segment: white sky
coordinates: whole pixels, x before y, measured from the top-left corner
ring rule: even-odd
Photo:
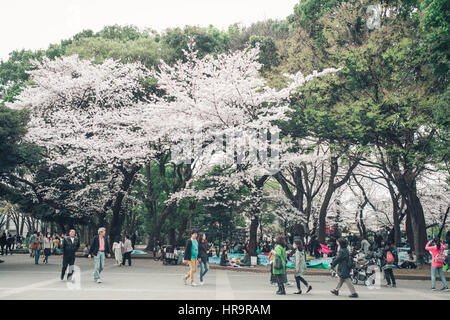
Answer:
[[[6,60],[10,51],[24,49],[46,49],[50,43],[58,43],[63,39],[67,39],[85,29],[91,29],[95,32],[101,30],[104,26],[116,24],[123,25],[134,25],[140,28],[151,28],[160,32],[169,27],[182,27],[186,25],[207,26],[211,24],[220,29],[226,30],[230,24],[238,22],[248,25],[253,22],[269,19],[283,19],[293,12],[293,7],[300,0],[152,0],[7,0],[0,4],[1,17],[0,22],[0,59]]]

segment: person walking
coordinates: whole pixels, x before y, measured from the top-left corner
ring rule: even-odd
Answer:
[[[133,251],[135,248],[136,241],[137,239],[136,232],[134,232],[131,238],[131,243]]]
[[[10,234],[8,234],[7,242],[6,246],[7,244],[7,250],[9,250],[11,256],[12,254],[12,252],[14,244],[14,237]]]
[[[113,243],[112,250],[114,254],[115,260],[115,265],[118,266],[122,266],[122,254],[123,244],[121,240],[120,241],[120,236],[117,236],[114,242]]]
[[[44,248],[44,258],[43,262],[46,264],[48,264],[48,257],[51,255],[53,247],[53,240],[50,233],[48,232],[46,237],[44,237],[43,250]]]
[[[205,274],[209,271],[208,252],[209,254],[207,247],[208,245],[206,237],[206,233],[205,235],[204,233],[200,235],[199,240],[199,248],[198,259],[200,267],[200,285],[204,285],[204,281],[203,281]]]
[[[275,275],[273,273],[273,265],[274,249],[271,249],[269,254],[268,261],[269,259],[270,274],[271,272],[270,280],[270,284],[273,285],[277,285],[277,281]]]
[[[133,250],[132,243],[128,235],[125,235],[124,250],[122,265],[125,265],[125,261],[128,260],[128,266],[131,266],[131,254]]]
[[[435,239],[428,242],[425,248],[426,250],[431,252],[432,256],[431,273],[432,286],[431,290],[436,291],[436,272],[438,272],[441,280],[443,284],[441,291],[449,291],[449,289],[443,272],[443,268],[446,258],[444,254],[444,250],[446,249],[445,245],[441,242],[439,238],[435,238]]]
[[[197,237],[198,234],[196,230],[191,231],[191,238],[187,240],[185,247],[184,262],[184,263],[189,265],[190,270],[189,271],[183,278],[186,285],[188,284],[186,280],[190,278],[190,286],[194,286],[198,285],[194,282],[194,275],[197,269],[198,248],[198,244]]]
[[[61,244],[61,249],[63,262],[62,263],[61,279],[63,282],[67,266],[69,266],[69,270],[67,278],[67,281],[72,281],[72,278],[74,271],[75,255],[78,250],[80,246],[80,242],[78,238],[74,229],[71,229],[68,237],[64,237]]]
[[[36,231],[29,237],[28,242],[28,248],[30,253],[30,257],[34,257],[34,251],[37,246],[34,242],[35,242],[35,240],[38,235],[37,231]]]
[[[337,296],[339,295],[339,291],[344,282],[345,282],[351,293],[349,297],[353,298],[357,298],[358,294],[356,293],[355,289],[350,280],[350,269],[351,267],[350,254],[347,247],[347,240],[341,238],[336,241],[338,247],[337,251],[337,255],[329,266],[334,272],[334,268],[338,265],[338,271],[339,281],[336,289],[331,290],[331,293]]]
[[[53,253],[58,253],[58,249],[60,249],[60,241],[58,236],[55,236],[54,240],[53,241]]]
[[[284,284],[284,279],[286,276],[286,241],[284,237],[280,235],[278,235],[275,242],[276,244],[274,249],[273,264],[273,275],[275,276],[278,286],[278,290],[275,294],[282,295],[286,295]]]
[[[88,257],[90,260],[93,255],[94,257],[95,266],[94,275],[94,280],[98,283],[102,283],[100,276],[105,264],[106,254],[108,258],[111,257],[111,253],[109,247],[108,241],[105,236],[106,234],[106,228],[102,227],[98,229],[98,235],[94,237],[93,242],[92,240],[91,246]]]
[[[1,255],[5,255],[5,248],[6,250],[6,256],[8,251],[7,242],[7,237],[5,231],[0,237],[1,254]]]
[[[306,259],[306,255],[305,253],[303,244],[301,240],[297,240],[295,241],[294,242],[294,247],[295,251],[294,255],[295,259],[295,271],[294,276],[296,281],[297,287],[298,290],[294,293],[296,294],[300,294],[302,293],[300,281],[301,282],[307,287],[307,293],[311,291],[312,287],[303,277],[303,275],[307,272]]]
[[[38,263],[41,252],[43,248],[44,241],[43,237],[42,232],[39,232],[37,237],[35,238],[34,242],[35,248],[34,252],[35,264],[39,264]]]

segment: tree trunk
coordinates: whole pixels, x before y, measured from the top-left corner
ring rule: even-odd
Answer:
[[[419,199],[414,191],[409,192],[407,206],[408,204],[408,210],[411,215],[411,225],[414,235],[414,246],[416,254],[418,261],[423,263],[424,259],[426,253],[425,248],[427,241],[426,228],[424,215],[423,208],[421,204]]]
[[[318,237],[318,241],[321,243],[325,243],[326,229],[326,219],[329,203],[330,205],[331,198],[335,190],[334,186],[329,185],[325,196],[321,206],[319,214]]]
[[[255,256],[258,254],[256,253],[257,247],[257,238],[258,220],[259,220],[257,215],[256,217],[256,215],[252,218],[250,226],[250,232],[249,251],[250,256]]]
[[[415,251],[415,248],[414,235],[411,222],[411,218],[409,212],[409,211],[407,208],[406,215],[406,223],[405,221],[407,240],[409,245],[412,251]]]

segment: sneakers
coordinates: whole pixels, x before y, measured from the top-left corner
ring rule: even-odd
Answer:
[[[308,293],[312,290],[312,286],[310,285],[309,285],[307,290],[306,293]]]
[[[351,298],[358,298],[359,297],[357,293],[355,293],[348,296]]]
[[[302,292],[303,291],[299,290],[295,292],[293,293],[295,294],[302,294]]]
[[[102,283],[101,279],[97,279],[96,282],[96,283],[100,284],[98,283]]]
[[[184,284],[187,285],[188,283],[187,284],[187,279],[183,277]]]
[[[199,285],[202,286],[204,285],[204,282],[202,281],[200,281]]]
[[[198,286],[194,281],[192,284],[191,282],[191,286]]]
[[[437,289],[435,288],[431,288],[432,291],[437,291]]]
[[[447,287],[443,287],[445,288],[440,289],[440,291],[445,292],[446,292],[450,291],[450,289]]]
[[[337,296],[339,295],[339,292],[336,290],[334,289],[330,291],[331,293]]]

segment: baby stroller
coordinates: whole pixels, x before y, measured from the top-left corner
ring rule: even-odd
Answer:
[[[172,264],[176,265],[178,262],[178,258],[176,254],[175,255],[175,250],[174,246],[169,245],[165,247],[163,258],[163,264],[165,265]]]
[[[378,266],[375,258],[369,255],[364,257],[358,256],[353,257],[353,265],[350,274],[352,283],[356,285],[359,281],[363,282],[367,286],[373,286],[375,283],[375,278],[374,276],[376,272],[380,272],[381,269]]]

